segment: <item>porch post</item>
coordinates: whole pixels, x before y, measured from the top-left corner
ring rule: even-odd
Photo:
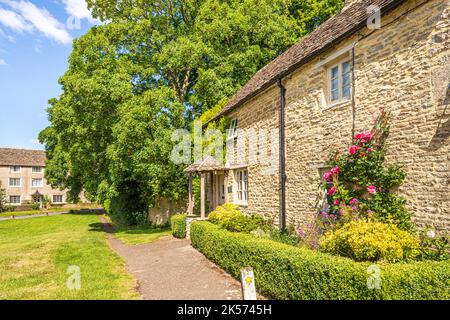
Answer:
[[[226,204],[229,200],[228,199],[228,171],[225,171],[224,174],[224,201]]]
[[[209,174],[210,180],[208,194],[209,205],[208,212],[210,212],[213,210],[214,206],[214,192],[213,194],[214,188],[214,176],[213,172],[210,172]]]
[[[193,214],[194,203],[193,194],[193,177],[192,173],[189,173],[189,201],[188,210],[188,214],[191,215]]]
[[[202,219],[206,218],[205,211],[205,175],[204,173],[200,173],[200,184],[201,202],[200,204],[201,208],[201,217]]]

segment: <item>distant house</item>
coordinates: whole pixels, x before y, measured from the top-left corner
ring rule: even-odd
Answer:
[[[234,202],[250,212],[274,218],[276,224],[304,222],[317,212],[317,203],[320,199],[318,187],[322,173],[327,169],[324,163],[329,151],[338,148],[342,150],[351,143],[354,132],[371,128],[382,106],[392,114],[391,133],[388,142],[387,160],[403,164],[408,177],[398,191],[408,199],[408,208],[414,212],[416,222],[448,230],[450,225],[450,112],[448,106],[450,99],[450,6],[448,0],[348,0],[342,10],[259,71],[230,101],[214,120],[226,115],[232,122],[227,137],[233,149],[240,143],[239,129],[255,132],[274,129],[277,146],[276,154],[279,161],[275,170],[264,171],[265,165],[251,159],[245,151],[221,166],[209,157],[185,170],[191,175],[201,175],[202,197],[201,207],[203,215],[223,202]],[[269,144],[270,134],[264,139],[244,145],[244,151]],[[191,195],[190,213],[193,207]]]
[[[47,182],[44,177],[46,154],[44,151],[38,150],[12,149],[8,148],[0,148],[0,182],[1,188],[6,189],[7,199],[10,205],[22,205],[28,203],[41,203],[46,195],[53,204],[65,204],[67,200],[66,191],[52,188]]]

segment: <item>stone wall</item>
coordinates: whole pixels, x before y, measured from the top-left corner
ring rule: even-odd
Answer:
[[[307,220],[315,214],[320,196],[318,189],[320,174],[329,151],[333,149],[345,150],[351,141],[353,131],[370,129],[379,112],[380,106],[392,112],[391,134],[388,140],[388,161],[403,164],[408,176],[398,192],[408,199],[408,208],[415,213],[415,220],[420,224],[432,225],[439,229],[450,229],[450,111],[448,105],[450,98],[450,28],[449,23],[450,5],[448,0],[416,1],[410,0],[382,18],[382,28],[378,30],[364,29],[327,52],[311,61],[283,80],[286,90],[286,135],[287,211],[288,225]],[[348,52],[350,59],[354,58],[353,99],[328,108],[325,97],[327,82],[325,67],[317,65],[329,56],[353,43],[355,48]],[[279,88],[275,85],[232,112],[229,116],[238,118],[238,127],[245,129],[278,128],[280,99]],[[280,204],[279,188],[279,174],[263,175],[259,164],[249,165],[249,192],[248,211],[274,217],[277,224]],[[230,186],[234,179],[229,179]]]
[[[181,213],[187,213],[187,199],[180,199],[179,201],[175,201],[163,198],[162,199],[157,200],[155,206],[149,209],[148,222],[155,225],[163,225],[169,223],[171,216]]]

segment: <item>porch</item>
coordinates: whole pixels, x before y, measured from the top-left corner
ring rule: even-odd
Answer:
[[[195,203],[193,188],[193,181],[195,176],[200,176],[200,215],[201,219],[205,219],[208,213],[214,210],[218,206],[228,202],[228,194],[226,187],[228,184],[228,176],[229,170],[225,165],[221,164],[212,156],[209,156],[202,160],[194,163],[184,170],[189,175],[189,192],[188,215],[193,215]]]

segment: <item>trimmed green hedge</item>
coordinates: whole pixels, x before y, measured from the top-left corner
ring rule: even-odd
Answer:
[[[256,238],[246,234],[229,232],[211,223],[199,221],[192,223],[190,230],[191,241],[195,248],[235,277],[239,277],[241,268],[250,266],[254,269],[256,285],[259,292],[275,299],[358,299],[362,300],[381,299],[449,299],[450,271],[450,261],[441,262],[431,261],[410,263],[384,264],[379,264],[381,271],[381,289],[369,289],[367,285],[369,263],[356,262],[350,259],[326,254],[304,248],[296,247],[280,243],[267,239]]]
[[[177,238],[185,238],[186,236],[186,215],[184,214],[177,214],[171,217],[171,227],[173,236]]]

